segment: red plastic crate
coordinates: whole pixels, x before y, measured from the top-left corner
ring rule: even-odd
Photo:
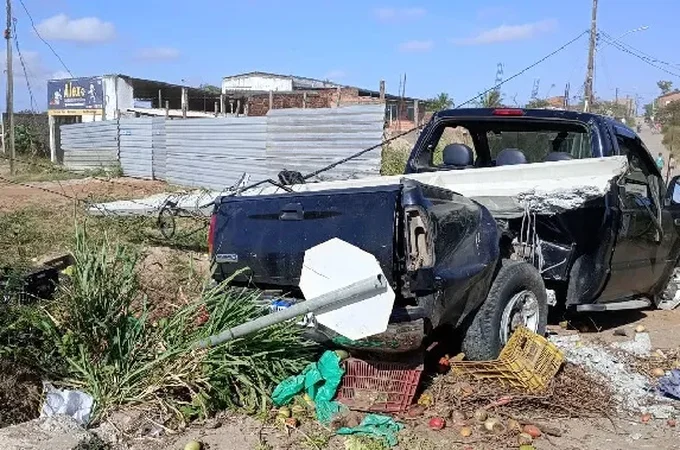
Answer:
[[[342,363],[345,373],[337,395],[339,401],[351,409],[370,412],[394,413],[404,411],[411,405],[419,384],[423,369],[423,363],[403,363],[366,361],[356,358],[349,358]]]

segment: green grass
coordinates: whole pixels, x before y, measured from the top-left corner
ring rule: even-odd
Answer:
[[[61,166],[53,164],[49,158],[26,156],[18,156],[15,162],[16,174],[10,177],[14,181],[23,183],[34,182],[57,181],[84,178],[83,174],[70,171]],[[3,159],[3,165],[9,166],[7,160]]]
[[[269,395],[275,384],[291,374],[299,372],[310,360],[316,347],[301,337],[299,328],[287,322],[210,349],[196,350],[193,344],[225,329],[259,317],[263,312],[257,301],[257,296],[250,290],[230,288],[224,285],[204,291],[199,300],[182,307],[153,325],[149,319],[150,311],[140,288],[137,268],[138,254],[133,248],[101,238],[93,238],[79,228],[74,251],[75,263],[71,282],[65,285],[50,311],[49,331],[61,356],[68,366],[67,384],[90,393],[95,398],[97,417],[102,417],[111,409],[124,404],[151,405],[174,414],[176,420],[203,418],[223,408],[237,407],[252,413],[265,411],[270,407]]]

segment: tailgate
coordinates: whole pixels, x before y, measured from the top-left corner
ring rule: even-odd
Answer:
[[[393,281],[394,259],[394,243],[397,206],[400,200],[400,184],[386,186],[341,190],[260,196],[222,197],[217,203],[213,254],[218,267],[214,277],[224,279],[243,268],[249,268],[240,281],[251,281],[260,285],[298,286],[305,250],[335,237],[350,243],[376,256],[389,282]]]

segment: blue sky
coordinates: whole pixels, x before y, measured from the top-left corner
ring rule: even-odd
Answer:
[[[386,80],[388,92],[397,93],[400,75],[406,73],[406,95],[426,98],[447,91],[458,104],[492,85],[500,61],[506,78],[559,47],[589,27],[591,0],[549,1],[542,0],[485,1],[437,0],[423,1],[239,0],[136,0],[24,0],[43,36],[49,41],[75,76],[121,73],[139,77],[195,85],[206,83],[219,85],[222,76],[255,70],[316,77],[377,90],[380,78]],[[621,41],[665,61],[679,64],[676,73],[680,74],[679,37],[676,31],[680,2],[669,0],[599,0],[599,28],[615,37],[645,25],[649,29],[625,35]],[[560,95],[569,81],[572,94],[581,93],[586,68],[587,36],[542,64],[502,88],[507,103],[527,101],[535,79],[540,78],[540,96]],[[596,95],[613,99],[616,86],[622,95],[638,93],[645,101],[657,94],[656,80],[671,79],[680,87],[680,80],[614,48],[603,44],[597,51]],[[19,42],[39,110],[46,107],[46,79],[65,75],[62,65],[34,33],[19,0],[13,0]],[[15,74],[16,110],[30,107],[25,79],[15,51]]]

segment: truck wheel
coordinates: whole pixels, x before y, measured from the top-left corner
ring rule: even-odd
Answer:
[[[546,289],[543,281],[538,271],[530,263],[504,260],[493,282],[487,298],[475,315],[470,325],[465,332],[462,343],[462,350],[469,360],[491,360],[496,358],[514,330],[521,325],[539,334],[544,334],[547,323],[548,310]]]

